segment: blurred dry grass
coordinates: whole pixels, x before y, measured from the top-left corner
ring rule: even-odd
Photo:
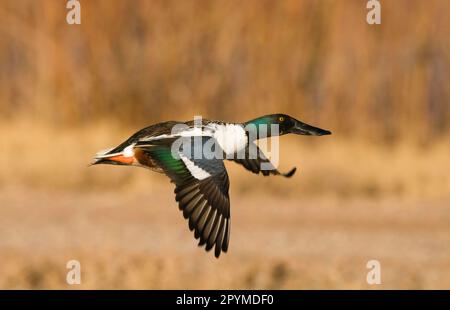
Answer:
[[[65,3],[49,0],[43,1],[21,0],[1,2],[0,18],[4,21],[0,26],[0,109],[3,117],[20,117],[25,114],[60,126],[64,124],[79,125],[112,118],[131,124],[141,120],[149,123],[171,118],[188,119],[197,113],[206,117],[237,121],[276,111],[284,111],[305,119],[323,124],[348,136],[387,140],[413,135],[424,141],[448,131],[450,90],[447,82],[450,62],[450,21],[447,17],[450,7],[447,1],[397,0],[383,3],[381,26],[367,26],[365,4],[358,0],[344,1],[287,0],[283,1],[221,1],[149,1],[103,0],[82,2],[82,25],[73,27],[65,23]]]
[[[378,259],[382,262],[383,288],[450,288],[449,242],[450,190],[450,131],[450,88],[448,82],[450,66],[450,3],[446,1],[382,1],[382,25],[367,26],[365,1],[300,0],[296,1],[135,1],[115,0],[82,1],[82,24],[76,27],[65,24],[65,1],[1,1],[0,6],[0,163],[0,288],[71,288],[65,282],[65,263],[72,258],[82,262],[83,288],[369,288],[365,281],[367,260]],[[136,130],[151,123],[169,119],[188,120],[194,115],[239,122],[272,112],[284,112],[334,132],[331,137],[281,137],[281,170],[297,166],[300,172],[292,179],[254,177],[232,163],[226,165],[230,173],[233,226],[230,252],[217,260],[197,248],[173,200],[172,186],[165,177],[141,169],[117,167],[86,167],[97,150],[118,144]]]
[[[68,192],[56,190],[40,191],[28,188],[25,196],[22,188],[10,188],[1,192],[3,206],[0,210],[1,249],[0,254],[0,288],[72,288],[197,289],[237,288],[336,289],[370,289],[374,288],[411,289],[450,288],[449,244],[450,240],[448,201],[424,200],[409,202],[392,198],[381,201],[362,199],[343,200],[327,198],[284,197],[257,193],[238,194],[234,185],[231,189],[233,222],[230,251],[218,260],[195,246],[195,242],[173,200],[172,186],[149,184],[146,192],[134,193],[119,192],[115,189],[88,193],[75,191]],[[65,283],[65,263],[72,259],[80,260],[82,268],[82,286],[70,286]],[[373,259],[380,260],[382,268],[382,286],[371,286],[366,283],[366,263]]]

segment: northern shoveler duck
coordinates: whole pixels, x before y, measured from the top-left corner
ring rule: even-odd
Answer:
[[[254,142],[261,137],[279,136],[290,133],[302,135],[330,135],[330,131],[311,126],[285,114],[274,114],[260,117],[244,123],[229,123],[208,120],[181,122],[169,121],[149,126],[137,132],[117,147],[97,153],[92,163],[93,165],[100,164],[128,165],[143,167],[166,174],[175,185],[175,197],[184,216],[188,221],[189,229],[194,231],[195,238],[200,239],[199,246],[205,245],[207,252],[215,246],[215,256],[219,257],[222,252],[227,252],[230,238],[230,215],[229,182],[223,159],[233,160],[255,174],[271,175],[279,175],[290,178],[296,171],[295,167],[286,173],[281,173],[259,149]],[[208,143],[215,146],[211,149],[216,154],[226,156],[196,156],[196,150],[204,148]],[[175,145],[178,141],[188,139],[194,140],[200,138],[200,143]],[[194,157],[191,149],[188,153],[184,151],[193,145]],[[251,149],[256,149],[255,155],[251,157]],[[253,133],[248,129],[253,128]],[[261,168],[265,164],[266,169]]]

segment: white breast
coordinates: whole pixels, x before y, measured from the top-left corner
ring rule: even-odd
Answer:
[[[215,125],[213,136],[217,142],[224,152],[228,155],[234,154],[247,146],[247,137],[244,129],[241,125],[231,124],[227,124],[219,125],[213,124]]]

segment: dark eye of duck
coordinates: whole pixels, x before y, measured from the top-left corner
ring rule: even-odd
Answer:
[[[284,121],[284,117],[282,116],[281,116],[278,118],[279,122],[283,122]]]

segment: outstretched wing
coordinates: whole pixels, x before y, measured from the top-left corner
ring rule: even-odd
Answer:
[[[245,157],[242,159],[237,158],[229,159],[235,162],[244,166],[248,170],[256,174],[262,173],[264,176],[273,175],[281,175],[285,177],[290,177],[294,175],[296,171],[296,167],[292,168],[289,172],[285,173],[281,173],[280,171],[276,169],[270,161],[259,148],[256,144],[252,143],[246,147],[245,152]],[[250,154],[250,147],[254,147],[256,151],[255,154]],[[262,169],[262,164],[264,164],[264,169]]]
[[[230,219],[229,182],[227,172],[221,159],[194,159],[189,157],[182,153],[178,154],[180,158],[177,158],[172,155],[170,146],[160,145],[149,146],[148,144],[142,147],[136,146],[141,149],[143,153],[152,158],[176,186],[175,190],[176,200],[183,215],[189,221],[189,229],[194,231],[195,238],[200,240],[199,246],[207,245],[204,248],[208,251],[215,247],[215,256],[218,258],[222,251],[227,252],[230,234]]]

